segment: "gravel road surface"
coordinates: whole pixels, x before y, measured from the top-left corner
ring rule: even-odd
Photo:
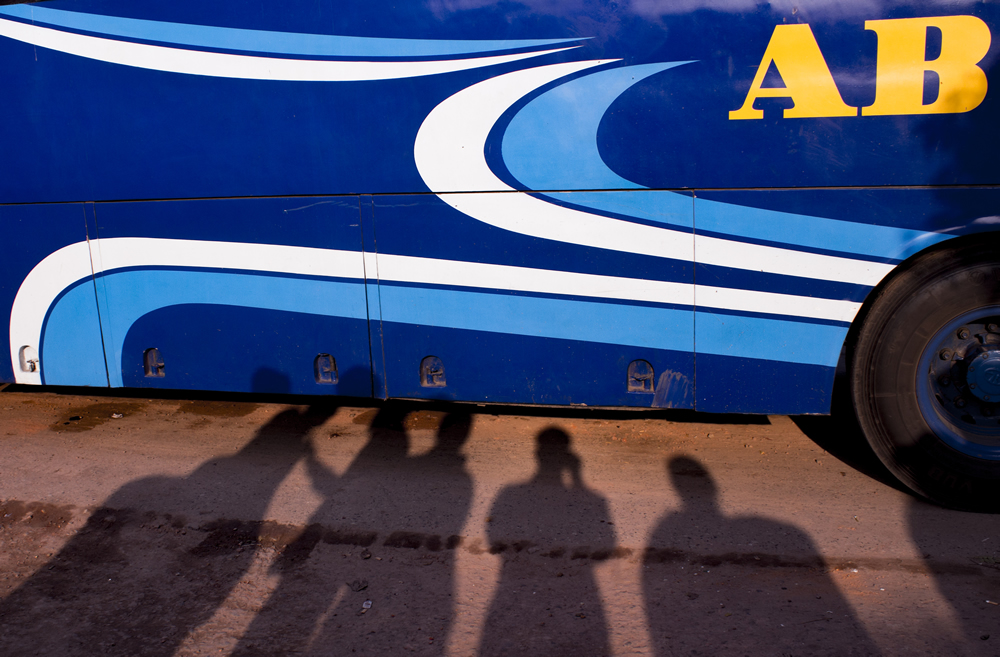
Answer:
[[[626,411],[207,395],[122,397],[82,390],[37,391],[14,386],[0,393],[0,655],[517,655],[582,657],[588,655],[1000,655],[1000,517],[947,510],[920,501],[896,486],[843,413],[838,417],[718,416],[676,411]]]

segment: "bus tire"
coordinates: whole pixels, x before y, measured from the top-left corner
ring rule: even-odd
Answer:
[[[878,291],[856,337],[852,356],[851,391],[860,426],[878,457],[901,482],[929,500],[954,508],[992,512],[1000,511],[1000,256],[995,242],[980,238],[979,243],[933,252],[915,261]]]

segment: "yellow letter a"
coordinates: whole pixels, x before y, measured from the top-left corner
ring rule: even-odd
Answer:
[[[729,113],[730,120],[741,119],[763,119],[764,112],[753,108],[756,98],[789,97],[794,101],[794,108],[784,110],[784,118],[793,118],[857,116],[857,109],[845,104],[810,28],[808,24],[776,26],[745,101],[740,109]],[[785,88],[762,88],[764,77],[773,61],[784,83]]]

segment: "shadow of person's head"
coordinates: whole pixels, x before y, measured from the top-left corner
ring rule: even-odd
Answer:
[[[457,456],[468,440],[471,432],[472,416],[467,413],[450,413],[442,419],[437,431],[436,443],[432,451],[435,455],[446,456]]]
[[[323,424],[338,411],[338,404],[326,399],[318,398],[306,408],[292,406],[275,416],[259,430],[256,436],[242,451],[247,454],[266,450],[280,449],[282,445],[300,448],[308,441],[310,432]],[[272,394],[288,394],[291,390],[291,379],[284,373],[269,367],[261,367],[255,371],[252,381],[251,391]]]
[[[688,456],[678,456],[667,460],[667,469],[671,483],[679,496],[685,508],[692,508],[707,509],[717,507],[717,488],[713,478],[706,468],[697,460]]]
[[[578,456],[571,451],[571,438],[567,433],[558,428],[550,427],[541,432],[537,437],[536,456],[538,467],[538,473],[536,478],[549,481],[562,481],[563,473],[569,473],[572,486],[582,486],[580,475],[580,461]]]
[[[409,450],[409,437],[404,423],[411,409],[406,404],[388,401],[379,408],[368,429],[369,439],[368,443],[364,449],[362,459],[373,458],[385,460],[396,460],[405,458]]]
[[[237,454],[237,458],[256,457],[274,458],[276,462],[297,459],[312,452],[311,434],[313,430],[322,425],[338,411],[337,405],[327,402],[320,402],[304,408],[298,407],[290,407],[279,413],[258,429],[257,433]]]

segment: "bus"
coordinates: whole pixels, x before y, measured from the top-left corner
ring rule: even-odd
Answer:
[[[974,1],[732,0],[289,0],[255,3],[226,0],[5,2],[0,7],[0,312],[8,329],[9,358],[0,359],[0,383],[194,390],[448,400],[484,403],[674,408],[720,413],[828,414],[838,362],[845,366],[859,423],[879,458],[911,490],[944,505],[986,511],[1000,510],[1000,93],[996,87],[1000,4]]]

